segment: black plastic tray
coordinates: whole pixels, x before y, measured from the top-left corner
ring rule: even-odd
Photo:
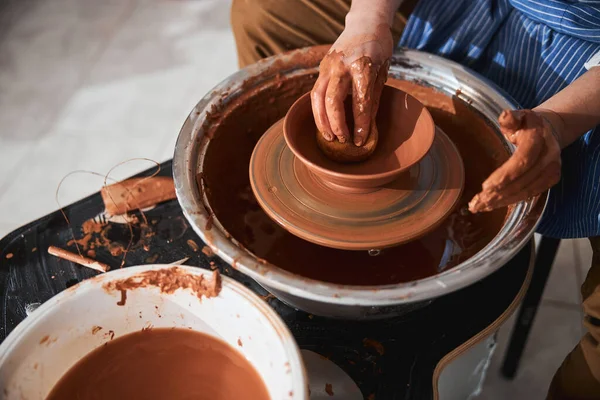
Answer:
[[[376,399],[433,399],[432,380],[435,367],[444,356],[493,323],[510,306],[525,282],[531,258],[531,244],[528,244],[512,261],[489,277],[469,287],[438,299],[429,305],[398,318],[374,322],[348,322],[316,317],[294,309],[269,296],[266,301],[277,311],[289,326],[301,348],[315,351],[327,357],[347,372],[357,383],[366,398],[374,394]],[[4,339],[26,316],[25,307],[33,303],[42,303],[63,290],[87,278],[95,276],[97,272],[49,255],[46,249],[52,245],[66,248],[66,243],[73,237],[60,211],[56,211],[9,234],[0,241],[0,299],[3,304],[0,317],[0,340]],[[209,269],[209,262],[213,260],[222,273],[241,282],[258,294],[265,297],[268,293],[251,279],[234,270],[218,258],[209,258],[200,251],[194,252],[186,241],[193,240],[202,248],[202,242],[188,225],[177,201],[162,204],[145,214],[156,221],[157,234],[151,238],[148,252],[141,247],[132,249],[127,256],[126,266],[154,263],[169,263],[188,257],[187,264]],[[69,206],[64,209],[78,237],[82,223],[103,211],[103,203],[98,193]],[[120,257],[112,257],[108,251],[98,249],[95,259],[116,268],[120,265]],[[365,337],[380,342],[385,350],[383,355],[362,343]],[[128,241],[129,233],[124,226],[122,233],[115,229],[111,239]],[[162,164],[161,175],[171,175],[171,161]],[[150,175],[150,170],[139,175]]]

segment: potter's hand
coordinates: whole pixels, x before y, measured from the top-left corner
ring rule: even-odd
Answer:
[[[522,201],[539,194],[555,185],[560,180],[561,165],[559,135],[550,124],[549,119],[543,116],[543,110],[539,113],[529,110],[505,111],[498,117],[502,133],[517,147],[515,153],[482,184],[482,192],[476,195],[469,204],[469,210],[474,213],[488,211]]]
[[[390,28],[390,17],[384,13],[368,15],[351,10],[346,18],[346,27],[321,63],[319,76],[311,93],[312,107],[316,125],[327,141],[338,140],[342,144],[351,139],[357,147],[364,144],[370,132],[379,105],[379,101],[387,76],[389,61],[393,51],[393,40]],[[349,132],[345,117],[344,100],[352,92],[352,108],[354,120],[354,132]]]

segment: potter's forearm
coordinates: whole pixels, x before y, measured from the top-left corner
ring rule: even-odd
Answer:
[[[571,84],[539,106],[534,109],[534,111],[546,118],[556,130],[560,138],[561,147],[564,148],[575,141],[579,137],[600,124],[600,67],[592,68]]]
[[[350,10],[346,17],[346,24],[351,23],[381,23],[383,22],[387,24],[391,27],[393,23],[395,13],[398,9],[403,0],[352,0]]]

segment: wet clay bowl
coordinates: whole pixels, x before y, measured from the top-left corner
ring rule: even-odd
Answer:
[[[419,239],[435,229],[452,213],[460,200],[464,184],[464,171],[463,162],[457,148],[441,129],[436,128],[436,137],[431,149],[421,161],[406,171],[405,176],[368,193],[343,190],[321,180],[291,152],[284,139],[282,131],[283,123],[281,119],[265,132],[257,144],[250,160],[249,174],[251,187],[256,201],[270,218],[290,233],[304,240],[320,246],[341,250],[364,252],[387,249]]]
[[[412,166],[420,161],[429,152],[435,137],[435,125],[431,115],[424,105],[412,96],[396,88],[386,85],[383,90],[376,119],[378,139],[374,152],[364,161],[356,163],[342,163],[331,160],[321,149],[317,143],[316,128],[311,106],[310,93],[306,93],[295,102],[286,114],[283,127],[286,143],[295,156],[304,163],[309,170],[324,182],[342,192],[353,192],[370,191],[394,181]]]
[[[213,279],[212,272],[192,267],[177,267],[161,265],[148,265],[123,269],[96,276],[69,288],[47,301],[16,327],[0,346],[0,378],[4,392],[3,399],[45,399],[58,380],[78,361],[93,350],[115,338],[150,327],[159,328],[172,327],[190,329],[219,338],[241,353],[260,375],[272,399],[289,399],[308,400],[307,380],[301,354],[291,333],[276,313],[261,299],[244,286],[226,277],[222,277],[222,289],[217,296],[200,300],[191,289],[163,290],[155,285],[128,290],[124,306],[116,305],[121,299],[120,291],[106,289],[112,284],[128,279],[137,279],[164,271],[179,279],[201,276],[208,280]]]

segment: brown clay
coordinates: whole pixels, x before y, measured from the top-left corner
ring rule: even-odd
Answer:
[[[363,143],[359,146],[356,145],[354,140],[340,140],[335,135],[330,141],[325,137],[332,137],[328,133],[324,133],[317,128],[316,133],[317,144],[321,150],[330,160],[343,163],[347,163],[360,162],[366,160],[375,150],[379,136],[377,125],[374,121],[374,116],[369,125],[370,129],[369,133]],[[343,104],[344,110],[345,122],[349,135],[351,131],[356,136],[355,119],[353,101],[356,103],[360,101],[353,92],[353,96],[348,96]],[[376,114],[379,102],[376,107],[368,113],[357,109],[359,121],[371,116],[372,113]],[[313,97],[311,91],[311,102],[314,115],[316,108],[312,102],[319,101]],[[382,91],[385,80],[383,80],[382,87],[378,89],[378,93]],[[334,103],[329,107],[337,107]],[[292,107],[289,112],[294,112]],[[386,78],[388,73],[385,73]]]
[[[151,328],[117,338],[94,350],[74,365],[59,381],[45,400],[79,399],[84,400],[141,399],[154,399],[158,400],[191,398],[202,400],[236,399],[257,400],[270,400],[267,389],[259,374],[245,357],[228,344],[211,336],[186,329]]]
[[[145,178],[132,178],[106,186],[101,189],[101,194],[107,213],[111,215],[120,215],[132,210],[149,207],[165,201],[171,200],[176,198],[174,183],[172,177],[147,177]]]
[[[384,86],[376,119],[378,132],[378,142],[373,154],[361,163],[343,164],[331,160],[320,151],[314,133],[316,129],[311,106],[310,93],[305,94],[294,103],[286,115],[283,128],[286,142],[290,149],[311,171],[322,179],[335,185],[341,190],[353,191],[380,187],[397,179],[402,173],[421,160],[430,149],[435,136],[435,125],[429,112],[418,100],[406,93],[389,86]]]
[[[320,150],[324,153],[326,157],[333,161],[343,163],[352,163],[364,161],[370,157],[375,150],[378,140],[378,131],[376,126],[374,123],[371,127],[371,131],[365,143],[361,146],[356,146],[353,142],[349,141],[342,143],[337,140],[327,141],[321,132],[317,130],[316,135],[317,144]]]
[[[326,383],[325,386],[325,391],[330,397],[334,396],[334,393],[332,384],[328,383]]]
[[[443,132],[438,129],[431,151],[418,163],[411,168],[400,178],[380,188],[369,191],[352,191],[335,186],[313,173],[311,169],[290,151],[282,137],[282,124],[280,120],[265,133],[257,145],[250,162],[250,180],[254,194],[260,205],[271,218],[291,233],[303,239],[323,246],[347,250],[363,250],[382,249],[411,241],[434,229],[451,213],[460,197],[464,183],[463,164],[457,149]]]
[[[207,279],[202,275],[197,276],[188,274],[177,267],[173,267],[156,270],[149,270],[120,281],[111,281],[102,286],[107,292],[132,290],[142,287],[149,287],[153,286],[159,288],[161,292],[169,294],[181,289],[189,289],[199,298],[205,297],[209,298],[218,296],[222,288],[221,274],[217,271],[213,271],[211,278]]]

